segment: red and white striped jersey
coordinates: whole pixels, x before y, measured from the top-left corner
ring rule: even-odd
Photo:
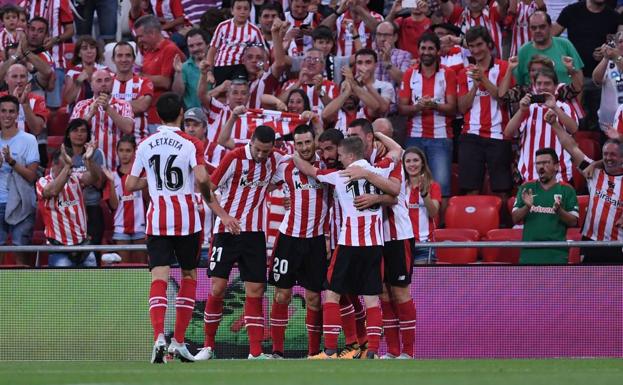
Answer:
[[[616,113],[615,111],[615,116],[613,124],[613,128],[617,130],[617,132],[622,133],[623,133],[623,104],[618,107]]]
[[[558,181],[570,182],[572,175],[572,165],[571,156],[563,149],[561,144],[550,125],[544,120],[544,116],[548,109],[544,106],[540,106],[537,104],[531,104],[528,114],[521,123],[519,130],[521,135],[520,144],[520,153],[518,163],[518,169],[524,180],[533,180],[538,178],[538,174],[535,162],[535,152],[539,149],[547,147],[553,148],[556,152],[559,158],[560,166],[557,176]],[[577,122],[575,115],[568,104],[557,100],[557,105]]]
[[[354,48],[353,35],[349,30],[345,22],[346,19],[353,19],[349,9],[336,19],[336,41],[337,45],[336,50],[336,56],[350,56],[355,53]],[[361,19],[358,23],[353,22],[354,26],[354,34],[359,36],[362,48],[372,48],[373,39],[372,35],[374,31],[370,30]],[[384,21],[383,16],[373,11],[369,11],[370,15],[379,22]]]
[[[220,204],[229,215],[240,220],[241,232],[253,232],[264,231],[265,221],[265,206],[269,184],[277,182],[275,176],[281,156],[274,151],[265,162],[257,162],[252,158],[250,145],[246,145],[228,152],[217,168],[211,175],[212,182],[218,187],[220,194]],[[219,233],[229,232],[222,224],[218,216],[215,221],[214,232]]]
[[[215,67],[224,66],[236,65],[240,63],[244,49],[249,45],[256,44],[261,44],[267,49],[267,45],[260,29],[248,21],[241,27],[237,26],[232,18],[219,23],[215,31],[209,46],[216,48]]]
[[[516,56],[520,47],[531,41],[531,37],[528,24],[530,15],[539,9],[534,0],[527,4],[520,0],[518,0],[515,19],[513,26],[510,56]]]
[[[132,78],[126,81],[122,81],[115,77],[113,78],[112,95],[115,99],[123,100],[129,103],[143,96],[154,96],[154,87],[153,82],[149,79],[135,74]],[[149,135],[148,130],[148,124],[147,113],[134,114],[134,135],[137,142],[138,143]]]
[[[116,194],[118,201],[118,206],[114,213],[114,232],[118,233],[126,234],[145,233],[145,210],[142,192],[141,190],[130,192],[125,188],[125,183],[129,174],[122,174],[118,171],[114,173],[114,191],[110,192]]]
[[[72,11],[70,7],[69,0],[23,0],[20,4],[21,7],[27,10],[28,14],[31,19],[36,16],[42,17],[48,20],[49,25],[48,32],[48,36],[53,37],[57,37],[62,35],[64,31],[63,25],[72,24],[74,20]],[[63,43],[52,46],[51,55],[55,68],[66,68],[67,64],[65,56],[67,52],[67,45]]]
[[[291,237],[304,238],[310,238],[319,236],[324,233],[324,227],[327,219],[329,191],[328,187],[312,177],[309,177],[299,171],[296,167],[292,158],[279,163],[276,179],[284,182],[284,193],[290,200],[290,208],[286,211],[285,216],[279,228],[280,232]],[[314,166],[318,167],[318,160]]]
[[[66,77],[68,77],[73,80],[76,80],[83,71],[83,64],[78,64],[69,69],[68,69],[66,73]],[[77,102],[86,98],[85,92],[86,86],[84,83],[77,95],[75,99],[72,103]],[[98,70],[105,70],[109,72],[113,72],[106,66],[95,62],[94,69],[93,73]]]
[[[208,146],[204,146],[205,151],[204,152],[204,159],[208,167],[208,171],[213,172],[218,166],[224,157],[228,150],[228,149],[221,145],[216,142],[209,142]]]
[[[118,163],[116,149],[117,142],[120,138],[122,134],[121,130],[114,124],[112,118],[105,112],[103,108],[98,107],[90,122],[94,139],[98,142],[98,147],[103,153],[106,167],[110,169],[117,169]],[[89,113],[91,106],[96,101],[95,97],[90,99],[84,100],[77,103],[74,108],[70,119],[81,118],[85,118]],[[134,118],[130,104],[122,100],[111,98],[109,104],[118,114],[125,118]]]
[[[407,201],[407,205],[416,242],[428,242],[435,227],[434,218],[430,218],[423,199],[420,194],[419,187],[408,185],[406,188],[408,200]],[[432,182],[429,189],[429,192],[431,199],[441,202],[441,189],[439,184],[435,182]]]
[[[367,110],[364,106],[363,108],[359,108],[356,112],[350,113],[352,112],[347,112],[342,109],[338,110],[337,119],[335,123],[334,128],[341,131],[346,137],[349,124],[355,119],[364,118],[371,119],[371,116],[367,114]]]
[[[459,27],[464,35],[470,28],[477,26],[484,26],[489,32],[494,42],[494,43],[498,58],[502,56],[502,40],[501,19],[498,7],[498,3],[495,1],[491,3],[491,5],[484,8],[480,16],[475,18],[471,16],[471,11],[467,8],[463,9],[459,6],[455,6],[455,12],[450,16],[449,21]]]
[[[405,180],[404,170],[401,162],[397,162],[394,166],[392,171],[389,176],[398,180],[401,185],[400,192],[397,198],[397,203],[391,206],[384,207],[383,233],[385,242],[400,240],[410,239],[414,237],[412,226],[407,205],[406,185]]]
[[[616,225],[617,222],[623,214],[623,175],[609,175],[602,169],[596,168],[592,178],[587,179],[589,192],[589,204],[582,234],[587,237],[595,241],[614,241],[623,239],[623,228]]]
[[[58,195],[48,199],[43,199],[43,189],[55,179],[52,175],[48,175],[38,180],[36,187],[38,198],[43,204],[43,221],[45,228],[45,234],[46,238],[55,240],[64,245],[74,245],[82,243],[86,238],[86,215],[82,189],[78,178],[72,174],[69,178],[67,182],[61,191]]]
[[[19,36],[24,33],[23,29],[19,28],[18,28],[12,33],[5,28],[3,28],[0,32],[0,44],[2,44],[0,49],[4,50],[7,45],[15,43],[19,43]]]
[[[504,103],[499,103],[497,99],[491,96],[484,86],[480,85],[474,98],[472,106],[464,115],[464,122],[463,133],[478,135],[485,138],[503,139],[503,129],[509,120],[509,116],[508,111]],[[489,69],[483,74],[494,84],[499,86],[508,68],[508,62],[495,59]],[[459,75],[458,80],[458,97],[465,96],[474,85],[473,80],[467,77],[467,70],[463,70]]]
[[[468,66],[469,62],[468,63],[466,52],[462,47],[458,46],[452,46],[445,55],[440,56],[440,64],[452,70],[458,75],[461,71]]]
[[[330,204],[331,204],[329,214],[329,230],[330,246],[331,250],[335,250],[337,247],[340,235],[340,231],[342,227],[343,218],[340,204],[338,196],[336,190],[334,186],[330,186],[330,195],[331,199]]]
[[[332,81],[324,79],[321,87],[321,91],[317,92],[313,84],[309,84],[301,85],[300,88],[304,90],[309,99],[311,107],[313,112],[320,114],[325,107],[321,97],[320,98],[320,93],[324,93],[332,100],[339,96],[339,87]],[[289,80],[282,86],[281,93],[286,92],[297,80]]]
[[[49,115],[49,110],[48,110],[45,102],[45,98],[37,93],[31,92],[28,96],[30,106],[36,116],[40,117],[44,120],[44,124],[46,123]],[[23,107],[24,106],[20,105],[17,120],[17,126],[20,131],[25,131],[30,133],[30,129],[27,125]],[[8,95],[8,91],[0,92],[0,96]]]
[[[212,211],[204,200],[201,193],[196,193],[195,195],[197,200],[201,202],[200,209],[200,217],[202,221],[203,225],[203,245],[210,245],[213,228],[214,220],[214,216]]]
[[[318,170],[317,179],[321,182],[330,184],[334,186],[339,200],[342,212],[343,218],[338,244],[345,246],[382,246],[384,243],[382,226],[383,218],[383,213],[380,206],[374,206],[368,209],[359,211],[355,208],[354,201],[356,197],[365,194],[380,194],[380,190],[364,179],[349,182],[348,178],[340,176],[339,170]],[[393,164],[389,167],[383,168],[373,167],[367,161],[362,159],[351,164],[362,167],[387,178],[390,174]]]
[[[139,178],[144,171],[146,173],[150,197],[150,203],[147,214],[146,234],[160,236],[182,236],[196,233],[202,230],[203,225],[200,217],[201,201],[195,196],[195,179],[193,169],[197,166],[205,164],[203,155],[204,151],[202,143],[197,139],[181,131],[178,127],[160,126],[157,132],[149,136],[139,144],[131,171],[131,175]]]
[[[286,11],[284,14],[284,21],[290,23],[290,29],[299,27],[302,25],[308,25],[312,29],[316,28],[319,24],[318,16],[320,16],[320,13],[315,14],[312,12],[308,12],[305,18],[301,19],[296,19],[292,16],[291,11]],[[309,35],[305,35],[298,38],[293,39],[291,47],[293,49],[288,51],[289,56],[299,56],[312,47],[313,43],[312,37]]]
[[[440,104],[445,104],[449,96],[456,96],[456,74],[451,69],[441,66],[437,72],[431,77],[425,77],[422,73],[419,68],[414,66],[410,68],[404,73],[399,95],[400,99],[409,99],[409,105],[415,105],[421,97],[426,96],[433,98],[434,101]],[[436,110],[429,109],[413,115],[408,122],[408,137],[429,138],[452,138],[452,120],[456,117],[453,115],[446,115]]]
[[[255,80],[249,84],[249,96],[250,94],[248,105],[249,108],[254,108],[258,109],[262,107],[261,100],[261,96],[265,94],[275,95],[280,88],[280,84],[279,80],[274,77],[271,70],[263,73],[261,77]]]
[[[225,124],[232,114],[232,109],[226,104],[221,103],[218,99],[212,98],[209,108],[207,110],[204,106],[204,112],[206,113],[208,120],[208,124],[206,132],[206,135],[209,142],[216,142],[220,133],[221,129]]]
[[[191,24],[185,14],[182,4],[181,0],[150,0],[152,11],[153,9],[154,14],[159,20],[163,24],[172,21],[180,17],[184,17],[186,24],[176,27],[176,31],[187,25]]]

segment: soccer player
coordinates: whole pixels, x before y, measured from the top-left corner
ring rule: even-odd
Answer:
[[[164,324],[167,305],[167,282],[171,264],[177,260],[182,270],[182,280],[176,302],[176,311],[174,335],[167,351],[185,361],[194,361],[194,357],[190,353],[184,343],[186,329],[191,319],[195,301],[196,283],[196,273],[201,243],[202,225],[199,213],[202,204],[194,194],[196,182],[206,201],[211,201],[210,180],[203,157],[204,150],[200,141],[180,130],[183,118],[183,104],[181,98],[173,93],[164,93],[155,104],[162,124],[155,133],[143,141],[138,147],[134,163],[130,174],[126,180],[126,190],[132,192],[148,186],[151,200],[147,214],[147,247],[152,278],[150,293],[150,315],[155,340],[151,359],[151,363],[166,363],[165,353],[166,345],[164,334]],[[141,177],[144,172],[148,175],[146,179]]]
[[[231,270],[234,264],[238,264],[241,279],[245,286],[244,318],[249,340],[250,350],[249,359],[267,359],[273,356],[262,353],[261,343],[264,336],[264,320],[262,302],[266,280],[266,238],[264,228],[264,205],[270,185],[276,181],[275,174],[281,157],[273,151],[275,139],[275,132],[270,126],[261,125],[256,128],[249,144],[228,152],[212,175],[213,189],[218,188],[221,196],[220,202],[211,202],[209,206],[217,217],[214,226],[214,233],[208,273],[211,279],[211,292],[208,297],[205,309],[205,335],[204,348],[195,356],[195,360],[206,360],[214,358],[215,336],[222,317],[223,307],[223,299]]]
[[[326,275],[327,266],[325,262],[327,254],[324,232],[328,208],[329,191],[327,186],[300,172],[293,160],[289,159],[280,163],[277,172],[277,179],[285,184],[285,191],[290,203],[279,229],[269,272],[269,283],[276,288],[271,313],[271,332],[273,343],[273,358],[283,358],[285,333],[288,320],[288,306],[291,300],[292,288],[296,283],[305,288],[306,314],[306,324],[308,332],[308,355],[312,356],[320,353],[320,336],[318,332],[322,327],[321,299],[320,294]],[[316,153],[314,129],[308,125],[300,125],[294,131],[294,144],[296,152],[302,160],[316,167],[321,163]]]
[[[325,350],[311,359],[337,358],[337,339],[340,332],[340,297],[347,293],[363,295],[367,310],[366,316],[368,340],[369,344],[366,359],[378,358],[377,354],[382,329],[381,310],[379,306],[379,296],[382,291],[382,278],[381,265],[383,240],[382,225],[382,211],[380,205],[374,205],[366,209],[358,209],[356,199],[364,195],[378,195],[381,191],[365,179],[353,179],[343,174],[351,166],[357,166],[382,178],[387,178],[392,168],[374,168],[364,158],[364,143],[359,137],[350,137],[343,140],[338,148],[339,158],[346,170],[321,170],[304,161],[298,156],[294,156],[295,165],[304,174],[315,178],[324,183],[334,185],[336,190],[344,218],[336,251],[333,253],[327,275],[327,288],[323,310],[323,331],[325,338]]]
[[[577,226],[579,214],[577,197],[574,189],[569,184],[557,182],[556,177],[559,166],[559,159],[556,151],[552,148],[546,147],[535,151],[535,165],[539,178],[535,181],[529,181],[523,184],[518,190],[517,197],[512,212],[512,218],[514,223],[524,222],[522,241],[562,241],[566,239],[567,228]],[[553,248],[535,249],[521,249],[520,264],[568,264],[568,248]]]

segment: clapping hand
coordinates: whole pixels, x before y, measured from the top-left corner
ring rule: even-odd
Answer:
[[[98,147],[98,142],[96,141],[91,141],[91,142],[85,144],[85,152],[83,156],[84,160],[91,160],[94,154]]]
[[[532,189],[524,189],[522,192],[522,199],[525,205],[529,208],[533,207],[534,201],[534,195]]]

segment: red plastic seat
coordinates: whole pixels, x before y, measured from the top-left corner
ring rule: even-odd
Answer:
[[[64,136],[66,131],[70,116],[66,108],[65,107],[61,107],[51,116],[47,123],[48,133],[49,136]]]
[[[48,151],[50,152],[54,152],[54,150],[60,149],[61,145],[62,145],[64,140],[64,136],[49,136],[48,139],[47,143]]]
[[[439,247],[435,250],[437,258],[439,264],[466,264],[473,263],[477,261],[478,250],[477,247],[467,248],[447,248]],[[457,242],[476,242],[479,238],[479,234],[477,230],[473,229],[437,229],[433,231],[433,240],[436,242],[450,241]]]
[[[500,198],[496,196],[476,195],[468,195],[464,196],[457,196],[450,198],[448,207],[445,214],[445,224],[447,229],[455,229],[464,228],[477,230],[481,238],[484,238],[489,230],[499,228],[500,219],[499,214],[502,202]]]
[[[581,229],[583,226],[587,213],[589,201],[589,196],[587,195],[579,195],[578,197],[577,195],[579,210],[579,214],[578,227]]]
[[[483,262],[490,263],[502,263],[519,264],[520,248],[482,248],[482,252]],[[487,233],[486,240],[489,241],[521,241],[523,229],[492,229]]]
[[[573,248],[569,248],[569,252],[568,261],[569,264],[581,264],[580,248],[575,247]],[[567,231],[566,240],[580,241],[582,240],[581,229],[579,228],[569,228]]]
[[[599,142],[600,140],[600,132],[596,131],[577,131],[573,136],[576,141],[580,139],[586,139],[593,140]]]
[[[576,143],[577,141],[578,146],[583,153],[593,160],[598,160],[602,158],[602,153],[600,145],[598,140],[582,137],[578,137],[580,138],[576,138]]]

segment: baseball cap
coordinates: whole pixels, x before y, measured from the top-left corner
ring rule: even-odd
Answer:
[[[202,123],[206,124],[207,123],[207,119],[205,114],[202,110],[202,109],[198,107],[194,107],[187,110],[184,114],[184,120],[193,120]]]

